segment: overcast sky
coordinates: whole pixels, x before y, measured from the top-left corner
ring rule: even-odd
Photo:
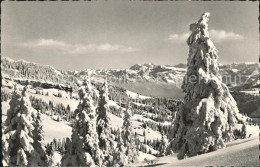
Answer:
[[[126,2],[9,2],[2,2],[1,30],[2,40],[2,56],[12,58],[16,60],[23,59],[28,61],[51,65],[59,69],[70,70],[78,70],[88,68],[127,68],[136,63],[150,63],[165,65],[174,65],[180,63],[185,63],[188,55],[188,48],[186,41],[189,34],[189,25],[197,21],[203,12],[211,12],[209,24],[210,36],[219,51],[220,63],[242,62],[246,61],[257,62],[259,55],[258,10],[258,2],[136,2],[124,1]]]

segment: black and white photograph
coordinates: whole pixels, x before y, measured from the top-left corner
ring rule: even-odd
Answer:
[[[259,128],[260,124],[260,96],[259,1],[149,1],[127,0],[123,1],[109,0],[97,0],[93,1],[1,1],[1,134],[2,166],[29,167],[204,167],[208,166],[215,167],[233,166],[254,167],[259,166],[260,152]]]

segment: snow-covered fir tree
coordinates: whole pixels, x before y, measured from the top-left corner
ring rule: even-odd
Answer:
[[[161,135],[162,137],[160,143],[159,150],[161,155],[164,156],[166,152],[166,150],[167,144],[165,140],[164,134],[162,131]]]
[[[102,151],[104,158],[103,165],[106,166],[112,166],[113,161],[114,147],[114,143],[111,132],[111,121],[109,115],[109,111],[108,100],[109,102],[108,95],[108,87],[106,81],[101,87],[99,91],[99,98],[97,110],[97,130],[99,142],[99,146],[101,151]]]
[[[56,149],[55,150],[55,145],[53,141],[52,142],[47,144],[46,147],[46,152],[48,156],[48,162],[49,166],[51,166],[55,165],[54,162],[54,153]]]
[[[9,159],[8,152],[8,145],[6,135],[2,135],[2,162],[3,166],[7,166],[8,165],[7,163]],[[2,128],[1,128],[2,130],[2,134],[4,134],[5,128],[5,126],[3,122],[1,124]]]
[[[45,147],[44,142],[43,144],[44,139],[42,125],[42,120],[40,112],[38,111],[36,115],[33,112],[32,114],[33,122],[33,126],[34,128],[32,132],[33,136],[33,146],[35,150],[38,154],[34,155],[32,158],[38,162],[41,162],[46,165],[48,162],[48,158],[46,154]]]
[[[118,166],[126,165],[128,162],[127,155],[126,157],[124,144],[120,130],[118,130],[117,137],[116,142],[117,140],[117,145],[114,156],[114,161],[113,165]]]
[[[96,132],[96,124],[95,109],[93,105],[93,101],[91,96],[93,93],[93,89],[89,80],[87,79],[83,82],[83,86],[79,90],[79,95],[80,101],[78,106],[75,112],[75,121],[73,126],[73,130],[71,138],[71,141],[67,139],[66,144],[66,148],[64,156],[62,158],[61,166],[101,166],[103,161],[103,157],[102,153],[99,148],[98,139],[98,135]]]
[[[216,150],[225,147],[224,142],[233,140],[233,127],[241,117],[237,107],[236,102],[230,93],[228,88],[223,82],[219,71],[217,50],[210,38],[208,28],[209,13],[204,13],[198,21],[190,25],[190,29],[192,32],[187,41],[189,48],[189,56],[187,62],[188,69],[183,81],[182,89],[186,94],[184,100],[184,105],[182,105],[177,113],[174,123],[173,135],[170,146],[172,146],[173,151],[179,152],[178,158],[183,159],[185,155],[189,156],[193,156]]]
[[[12,98],[10,102],[10,108],[7,112],[7,118],[5,122],[6,128],[4,134],[6,136],[6,140],[9,144],[7,152],[7,156],[9,156],[8,162],[7,162],[9,166],[16,165],[22,166],[27,165],[38,166],[43,165],[47,165],[47,161],[45,151],[41,152],[34,144],[35,143],[34,139],[33,130],[34,129],[33,122],[32,113],[36,114],[36,111],[32,107],[29,99],[26,94],[26,88],[25,86],[20,96],[15,89],[12,95]]]
[[[138,152],[137,146],[135,142],[135,136],[132,129],[132,123],[131,119],[132,115],[132,112],[130,104],[128,104],[127,108],[124,112],[123,122],[122,133],[122,138],[124,143],[126,158],[127,156],[127,161],[128,163],[132,163],[136,161],[139,153]]]
[[[247,134],[247,129],[245,124],[242,125],[241,133],[241,137],[242,139],[246,138]]]

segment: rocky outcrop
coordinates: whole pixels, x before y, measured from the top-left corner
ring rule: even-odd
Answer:
[[[174,134],[171,146],[174,151],[179,153],[177,158],[182,159],[185,155],[192,156],[216,150],[225,147],[225,143],[224,142],[233,140],[233,128],[240,116],[235,100],[231,95],[227,86],[223,83],[219,71],[217,50],[214,45],[209,36],[207,23],[210,15],[209,13],[204,13],[199,20],[199,21],[190,25],[191,34],[187,41],[189,48],[189,56],[187,62],[188,67],[186,75],[183,82],[182,88],[185,93],[184,104],[180,109],[176,116],[173,133]]]

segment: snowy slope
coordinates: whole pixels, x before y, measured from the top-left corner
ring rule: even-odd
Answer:
[[[156,157],[152,155],[144,153],[140,151],[139,150],[139,154],[138,161],[144,161],[145,158],[149,160],[153,160],[157,158]],[[131,166],[130,164],[129,166]],[[136,165],[136,164],[135,163],[135,165]]]
[[[228,144],[226,148],[222,149],[212,152],[185,159],[181,160],[177,160],[177,154],[175,154],[171,156],[167,156],[155,159],[156,163],[157,164],[153,166],[170,167],[182,167],[213,166],[250,166],[254,167],[260,165],[259,160],[259,156],[258,158],[259,152],[258,146],[259,144],[259,138],[257,137],[253,137],[255,138],[250,138],[238,141],[234,141]],[[130,166],[134,167],[136,166],[147,165],[147,163],[143,161],[138,163],[129,165]]]
[[[42,114],[42,120],[44,135],[45,141],[44,141],[46,144],[52,141],[54,138],[59,139],[65,138],[68,137],[70,138],[71,137],[72,129],[65,121],[57,122],[53,120],[48,116],[44,114]]]
[[[52,101],[54,105],[61,103],[65,105],[65,106],[70,105],[72,111],[73,109],[73,111],[77,108],[78,102],[78,101],[74,99],[63,98],[52,96],[47,96],[39,94],[29,93],[28,94],[29,96],[33,96],[40,99],[44,100],[47,103],[49,103],[49,101]]]
[[[132,98],[137,99],[144,99],[151,98],[151,97],[140,95],[134,92],[130,91],[127,90],[126,93],[128,95]]]

